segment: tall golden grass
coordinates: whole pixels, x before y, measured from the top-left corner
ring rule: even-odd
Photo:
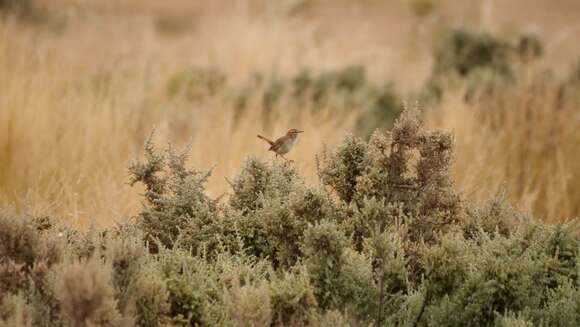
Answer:
[[[267,121],[262,119],[265,113],[259,101],[250,102],[239,118],[232,102],[222,96],[208,97],[192,104],[184,95],[167,98],[165,91],[173,73],[172,69],[148,62],[148,55],[122,56],[113,61],[110,55],[100,59],[98,49],[92,57],[72,41],[37,34],[36,30],[22,31],[20,25],[4,24],[2,28],[5,37],[0,42],[0,67],[2,74],[0,95],[0,201],[37,215],[59,215],[81,228],[90,223],[106,225],[132,214],[140,207],[138,190],[131,190],[127,184],[127,163],[141,155],[141,146],[154,128],[156,143],[162,146],[169,143],[179,146],[191,145],[191,166],[200,169],[213,169],[213,174],[207,192],[216,197],[227,191],[226,178],[232,178],[247,156],[271,158],[266,145],[255,136],[260,133],[275,137],[284,134],[289,127],[296,127],[306,131],[300,145],[288,157],[295,159],[299,170],[309,182],[315,183],[315,156],[325,144],[332,145],[350,131],[354,121],[353,117],[332,115],[329,108],[314,112],[286,106],[286,110],[277,112],[275,119]],[[67,54],[66,47],[74,50]]]
[[[481,203],[504,191],[510,202],[520,209],[534,214],[548,222],[559,222],[566,219],[578,217],[580,213],[580,114],[577,101],[562,98],[558,85],[536,74],[523,78],[519,85],[491,94],[482,93],[471,102],[464,101],[464,92],[458,91],[446,97],[437,109],[427,111],[427,123],[433,127],[454,130],[456,147],[455,178],[458,186],[468,198]]]
[[[170,4],[149,0],[86,2],[59,0],[41,2],[52,18],[38,24],[23,22],[9,15],[0,17],[0,204],[39,215],[58,215],[80,228],[88,224],[107,225],[132,214],[140,207],[138,191],[127,187],[126,164],[141,153],[141,145],[154,127],[156,144],[192,145],[190,167],[214,170],[207,191],[217,197],[228,190],[226,178],[232,178],[246,156],[269,156],[263,143],[254,136],[259,132],[275,138],[291,126],[306,130],[300,145],[290,154],[309,183],[316,183],[314,157],[325,144],[332,146],[354,127],[354,116],[338,114],[329,107],[315,113],[290,102],[281,104],[276,119],[264,123],[262,105],[255,99],[239,118],[225,93],[193,103],[183,95],[170,98],[165,95],[167,83],[176,74],[193,66],[219,67],[233,83],[240,83],[255,71],[289,76],[305,66],[323,70],[353,64],[366,65],[372,79],[391,78],[406,88],[419,86],[429,71],[429,38],[416,33],[417,20],[402,1],[387,3],[368,1],[353,4],[348,1],[308,1],[303,13],[288,13],[298,1],[285,1],[275,6],[263,1],[175,1]],[[554,94],[549,91],[532,94],[523,86],[511,95],[490,101],[481,99],[472,105],[465,105],[458,96],[446,98],[438,111],[428,115],[430,125],[455,129],[458,147],[456,177],[468,197],[484,199],[504,186],[513,202],[554,221],[579,214],[578,141],[580,132],[571,118],[573,107],[553,112]],[[566,0],[562,12],[567,12],[575,5]],[[549,18],[547,32],[554,30],[554,19]]]

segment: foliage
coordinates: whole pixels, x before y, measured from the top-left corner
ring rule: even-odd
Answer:
[[[147,201],[146,207],[140,215],[139,222],[142,226],[146,239],[154,246],[157,239],[165,246],[172,247],[175,243],[178,235],[186,235],[184,246],[196,251],[200,241],[196,239],[202,227],[216,217],[217,207],[215,201],[208,198],[204,193],[203,185],[207,180],[209,173],[186,169],[184,165],[187,158],[186,152],[179,153],[171,147],[163,154],[157,154],[150,138],[145,144],[146,162],[133,162],[129,169],[131,177],[131,185],[139,182],[144,184],[146,188],[145,197]]]
[[[46,217],[27,217],[8,212],[0,213],[0,325],[77,326],[164,326],[348,326],[375,325],[448,326],[577,325],[580,320],[578,281],[580,230],[575,222],[550,226],[507,206],[501,196],[481,207],[465,202],[454,190],[450,170],[454,139],[447,133],[425,130],[416,110],[403,112],[390,133],[376,132],[368,142],[351,136],[320,160],[321,187],[307,187],[292,164],[248,159],[232,183],[232,193],[226,202],[207,198],[203,186],[208,174],[185,168],[186,154],[171,149],[159,154],[149,139],[145,146],[145,161],[132,163],[130,170],[131,181],[145,184],[144,207],[135,219],[105,231],[75,232]]]
[[[465,29],[452,29],[446,33],[434,50],[433,55],[434,63],[430,77],[427,83],[425,92],[430,96],[437,98],[441,97],[447,85],[455,80],[465,80],[468,90],[468,98],[477,91],[482,89],[491,92],[515,82],[518,65],[526,64],[544,55],[541,41],[533,35],[519,35],[516,40],[511,42],[486,33],[472,31]]]

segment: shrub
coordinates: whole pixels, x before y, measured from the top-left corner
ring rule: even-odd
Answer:
[[[159,240],[164,246],[173,246],[179,235],[186,241],[183,245],[195,252],[199,246],[198,233],[202,226],[212,221],[217,216],[217,204],[204,193],[204,185],[210,173],[186,169],[185,164],[187,157],[187,150],[180,153],[169,147],[164,154],[158,154],[153,146],[151,138],[145,143],[145,162],[133,162],[129,169],[131,185],[139,182],[144,184],[146,188],[145,197],[147,202],[143,210],[139,215],[138,220],[145,234],[145,238],[150,241],[154,251],[155,240]]]
[[[169,308],[169,292],[165,281],[162,276],[161,271],[157,264],[150,263],[142,267],[139,272],[134,278],[131,284],[131,293],[135,308],[136,325],[141,326],[157,326],[165,324],[170,321]]]
[[[373,270],[372,259],[366,255],[357,252],[350,248],[346,248],[343,254],[343,263],[340,269],[337,282],[337,288],[333,291],[336,305],[332,308],[348,313],[349,316],[359,321],[374,321],[379,306],[380,300],[379,288],[375,282],[376,278]]]
[[[381,232],[381,228],[377,224],[371,235],[365,239],[365,249],[369,258],[371,258],[372,262],[373,275],[376,282],[376,294],[372,294],[371,299],[369,303],[374,306],[371,318],[376,320],[378,326],[384,322],[386,317],[394,315],[405,302],[410,286],[407,266],[408,262],[401,237],[401,232],[392,228],[390,230]]]
[[[56,296],[59,301],[62,318],[65,323],[72,326],[124,326],[131,323],[131,317],[124,317],[117,311],[117,303],[114,296],[114,290],[111,279],[111,267],[105,264],[96,257],[94,257],[85,262],[73,262],[72,264],[63,266],[61,271],[55,277],[55,292]]]
[[[359,117],[356,123],[356,131],[362,136],[369,137],[375,129],[392,127],[395,119],[401,111],[401,106],[403,101],[397,92],[393,83],[389,82],[385,82],[382,86],[375,87],[370,91],[368,96],[369,102],[364,109],[363,113],[359,115]]]
[[[270,285],[270,293],[273,319],[276,325],[291,325],[295,326],[308,325],[313,317],[313,314],[316,310],[318,305],[314,293],[314,288],[310,281],[310,277],[308,272],[304,266],[300,265],[291,268],[289,271],[285,271],[274,277]]]
[[[553,275],[553,267],[558,266],[557,259],[544,253],[543,243],[527,239],[526,233],[518,233],[509,238],[498,235],[491,239],[488,234],[483,233],[479,236],[475,246],[468,244],[462,246],[460,239],[458,244],[460,251],[456,257],[450,255],[446,265],[457,272],[450,274],[458,277],[455,281],[447,280],[446,284],[456,284],[448,289],[451,293],[445,296],[435,305],[426,310],[435,323],[457,325],[467,321],[474,325],[485,325],[494,320],[494,313],[513,312],[521,312],[529,308],[540,308],[546,299],[547,291],[555,285],[563,283],[566,279]],[[472,268],[468,270],[452,268],[457,264],[453,260],[459,260],[466,255]],[[443,287],[440,276],[437,281],[429,280],[431,294],[435,295],[437,291],[436,286]],[[443,270],[437,269],[438,273],[446,274]]]
[[[336,224],[324,221],[320,223],[312,226],[306,230],[303,249],[306,258],[305,262],[312,279],[312,282],[315,287],[315,292],[319,305],[323,308],[337,307],[341,301],[337,293],[340,273],[345,260],[344,253],[344,249],[348,245],[348,241],[346,237]]]
[[[219,286],[217,275],[208,264],[198,257],[193,257],[187,252],[177,248],[173,249],[161,248],[158,257],[161,275],[166,284],[168,293],[169,311],[169,316],[172,324],[183,326],[200,325],[218,325],[224,321],[226,314],[223,305],[222,291]]]
[[[426,87],[427,94],[436,98],[440,98],[449,80],[459,79],[469,82],[468,99],[476,90],[483,89],[489,91],[495,90],[495,86],[514,83],[516,66],[521,63],[525,64],[543,55],[543,47],[541,41],[533,35],[520,35],[515,42],[510,42],[485,33],[476,32],[463,29],[454,29],[446,33],[439,45],[435,47],[433,54],[434,63],[432,71]]]
[[[352,250],[348,247],[349,243],[346,237],[336,224],[327,221],[323,221],[306,229],[303,250],[306,258],[305,264],[311,277],[312,284],[315,288],[315,294],[321,309],[337,309],[341,310],[350,309],[355,317],[369,318],[375,310],[377,295],[371,264],[369,258]]]
[[[579,93],[580,85],[580,60],[577,60],[577,62],[571,70],[567,78],[563,81],[559,87],[559,106],[564,106],[569,99],[571,99],[573,103],[578,103],[580,100],[580,91]]]
[[[336,205],[329,195],[322,191],[318,191],[304,187],[300,187],[283,199],[265,199],[263,208],[255,212],[255,216],[263,226],[266,237],[267,248],[263,251],[273,262],[275,266],[292,267],[303,255],[301,248],[305,232],[309,224],[314,224],[324,219],[338,223],[343,220],[346,215],[343,208]]]
[[[250,327],[267,326],[271,325],[272,316],[269,291],[269,286],[267,282],[261,280],[257,285],[247,284],[243,285],[235,284],[229,290],[225,291],[225,303],[232,321],[235,326],[246,326]]]
[[[416,240],[421,239],[434,240],[436,231],[441,231],[463,219],[463,207],[460,199],[453,189],[450,174],[453,151],[453,140],[449,134],[438,132],[427,132],[423,130],[421,121],[417,110],[406,110],[396,122],[389,138],[376,132],[368,143],[356,138],[349,138],[330,156],[324,158],[321,172],[323,183],[335,191],[342,200],[348,203],[355,202],[360,210],[366,203],[375,206],[375,202],[370,202],[364,198],[370,198],[401,206],[403,215],[398,216],[407,220],[411,231],[410,237]]]
[[[304,184],[294,167],[286,163],[274,162],[270,164],[251,157],[244,164],[239,175],[234,180],[232,184],[233,193],[229,202],[230,206],[247,214],[261,208],[266,200],[272,200],[280,198],[285,198],[299,186]]]
[[[221,202],[205,197],[203,184],[208,174],[185,168],[185,155],[170,148],[161,155],[154,150],[150,139],[146,144],[146,161],[133,163],[130,169],[132,181],[145,184],[145,207],[135,220],[105,231],[74,232],[45,217],[30,218],[2,212],[0,216],[0,325],[65,326],[125,325],[152,326],[166,325],[189,326],[358,326],[379,325],[432,326],[549,325],[576,326],[580,320],[578,280],[580,229],[575,221],[550,227],[508,206],[500,195],[482,208],[465,202],[454,192],[450,176],[453,140],[449,134],[424,129],[417,112],[407,111],[397,121],[391,133],[376,132],[368,142],[349,136],[339,148],[323,158],[320,173],[324,186],[319,188],[307,187],[292,165],[249,159],[232,184],[233,193],[228,201]]]
[[[32,326],[32,317],[31,313],[32,309],[30,307],[26,302],[26,298],[20,294],[11,294],[0,298],[0,326]]]
[[[463,77],[473,73],[479,69],[490,69],[498,74],[509,76],[512,73],[509,61],[512,49],[510,44],[503,40],[497,39],[490,35],[481,33],[477,33],[466,30],[456,29],[449,32],[434,53],[435,64],[433,68],[434,75],[445,74],[456,74]]]
[[[57,242],[48,237],[39,234],[31,219],[27,217],[21,217],[4,212],[0,212],[0,258],[4,259],[11,260],[16,264],[21,264],[24,269],[31,269],[35,263],[43,262],[47,264],[52,264],[58,260],[60,254]]]
[[[36,227],[34,221],[29,217],[20,217],[1,210],[0,215],[0,293],[11,293],[15,294],[21,291],[28,291],[31,285],[40,290],[45,286],[45,278],[50,268],[61,259],[63,252],[62,238],[50,233],[40,233]]]
[[[345,140],[331,156],[323,158],[323,167],[321,173],[321,177],[324,184],[332,188],[343,201],[350,203],[354,198],[357,184],[357,180],[362,174],[365,168],[365,162],[368,145],[359,138],[352,136],[348,136]]]
[[[568,281],[554,289],[549,291],[546,303],[541,307],[535,310],[530,314],[538,324],[548,325],[569,326],[577,326],[580,322],[580,300],[578,286],[574,286],[572,281]]]

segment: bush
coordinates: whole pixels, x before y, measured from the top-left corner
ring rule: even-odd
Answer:
[[[32,326],[31,312],[32,310],[26,302],[26,298],[20,294],[12,294],[10,295],[6,295],[2,298],[0,298],[0,326]]]
[[[56,275],[54,284],[56,296],[59,302],[63,321],[68,325],[75,326],[125,326],[131,323],[131,317],[124,317],[117,311],[117,302],[114,296],[114,289],[111,278],[111,267],[103,264],[98,258],[95,257],[86,262],[75,262],[69,265],[63,266],[61,271]]]
[[[40,291],[45,287],[45,278],[50,268],[60,260],[63,255],[63,242],[62,238],[52,233],[39,231],[34,220],[29,217],[21,217],[8,212],[0,211],[0,293],[7,294],[14,294],[29,291],[29,287],[34,286]]]
[[[368,143],[350,136],[331,156],[324,158],[321,173],[323,183],[333,189],[344,202],[356,204],[360,211],[365,215],[364,204],[376,206],[376,201],[383,201],[402,208],[401,213],[395,213],[399,219],[407,221],[411,230],[410,238],[433,240],[437,231],[441,231],[463,219],[464,212],[461,200],[454,190],[450,176],[451,160],[453,153],[453,143],[451,135],[439,132],[425,132],[417,111],[408,110],[396,121],[390,137],[376,132]]]
[[[267,282],[262,281],[255,285],[248,284],[244,285],[237,284],[225,292],[225,302],[230,316],[235,326],[246,326],[250,327],[267,326],[271,326],[272,316],[269,291],[269,286]]]
[[[304,266],[299,265],[294,267],[288,271],[283,272],[273,278],[270,288],[270,293],[274,322],[278,325],[292,325],[297,326],[309,324],[318,306],[314,293],[314,289],[310,281],[310,277],[307,270]]]
[[[169,311],[169,316],[172,324],[181,326],[210,325],[220,325],[226,317],[225,309],[223,305],[223,298],[216,272],[206,263],[198,257],[192,257],[189,253],[179,249],[162,249],[158,258],[160,266],[161,275],[166,284],[168,293]]]
[[[511,84],[516,81],[515,74],[518,64],[526,64],[544,55],[541,41],[533,35],[520,35],[513,43],[485,33],[471,31],[463,29],[455,29],[447,32],[434,50],[433,55],[434,63],[431,74],[426,86],[426,94],[437,99],[441,97],[445,88],[445,84],[458,79],[466,81],[469,89],[467,93],[468,99],[476,90],[483,89],[489,92],[493,90],[498,86],[503,86]]]
[[[310,227],[305,233],[304,247],[303,249],[306,259],[306,266],[311,275],[313,285],[315,286],[315,292],[319,305],[323,308],[331,308],[336,307],[340,304],[341,300],[337,291],[339,284],[339,277],[345,261],[344,251],[348,244],[346,236],[340,230],[336,224],[324,221],[319,224]]]
[[[209,173],[186,169],[185,164],[187,157],[187,151],[179,153],[171,147],[166,150],[165,154],[156,153],[150,137],[145,144],[146,162],[133,162],[129,168],[131,186],[139,182],[144,184],[146,188],[145,198],[147,202],[138,219],[146,238],[154,251],[157,240],[163,245],[172,247],[179,236],[185,241],[182,246],[189,248],[193,251],[197,251],[200,244],[198,237],[200,229],[215,218],[217,214],[217,206],[215,201],[207,197],[204,192],[204,184],[209,177]]]
[[[161,271],[157,264],[149,264],[142,267],[131,283],[132,297],[132,301],[134,301],[136,320],[136,325],[141,326],[157,326],[165,324],[170,320],[169,307],[169,294],[165,280],[162,276]]]
[[[241,211],[245,214],[253,212],[262,207],[266,199],[270,200],[287,197],[292,192],[299,186],[303,184],[295,168],[285,163],[280,163],[276,162],[269,164],[254,158],[249,158],[244,164],[239,175],[234,180],[232,184],[233,193],[229,202],[230,206]]]
[[[547,325],[576,326],[580,321],[580,303],[578,299],[580,231],[576,222],[549,226],[508,206],[500,195],[482,208],[463,201],[454,191],[450,176],[453,140],[449,134],[424,129],[417,112],[407,111],[397,121],[391,133],[376,132],[368,142],[351,136],[322,159],[320,173],[324,186],[316,188],[306,186],[293,165],[249,159],[232,183],[232,194],[226,202],[205,197],[204,183],[208,174],[185,168],[185,155],[170,148],[160,155],[149,140],[145,145],[146,160],[130,165],[131,181],[145,184],[145,206],[134,222],[128,222],[106,231],[75,232],[46,217],[19,217],[9,212],[0,212],[0,324],[46,326],[130,325],[147,326],[360,326],[377,325],[436,326]],[[357,79],[347,79],[341,87],[350,88]]]

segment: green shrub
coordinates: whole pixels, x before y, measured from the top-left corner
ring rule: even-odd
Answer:
[[[549,291],[548,294],[546,303],[542,306],[536,309],[530,314],[538,324],[549,326],[578,326],[580,323],[580,294],[578,289],[572,281],[568,281],[554,289]]]
[[[32,220],[27,217],[21,217],[4,212],[0,212],[0,258],[13,261],[14,263],[22,265],[24,269],[31,269],[37,263],[42,262],[50,265],[59,259],[60,253],[59,244],[51,238],[39,234]]]
[[[364,254],[359,253],[350,248],[346,248],[343,254],[343,262],[340,268],[337,283],[337,287],[334,291],[335,303],[334,309],[338,309],[349,313],[349,316],[354,318],[359,321],[374,321],[380,302],[379,286],[375,283],[376,277],[373,271],[373,265],[372,258]]]
[[[248,284],[242,285],[236,284],[225,292],[225,303],[234,326],[242,326],[255,327],[262,326],[266,327],[271,325],[272,317],[268,282],[262,281],[256,285]]]
[[[378,298],[374,281],[371,262],[368,257],[353,250],[348,247],[349,243],[345,235],[336,224],[327,221],[323,221],[306,229],[303,250],[306,258],[305,263],[311,277],[312,284],[315,288],[315,294],[321,309],[350,309],[355,317],[373,318],[372,314],[375,310],[375,306]]]
[[[486,33],[470,31],[465,29],[455,29],[448,31],[433,51],[434,63],[431,74],[426,86],[426,94],[437,99],[440,98],[449,83],[453,84],[453,80],[462,80],[467,82],[468,88],[468,99],[475,91],[483,89],[489,92],[500,86],[506,86],[516,81],[515,72],[519,64],[526,64],[543,55],[543,47],[541,41],[533,35],[520,35],[513,43]]]
[[[559,266],[558,259],[544,253],[544,243],[528,239],[526,234],[518,232],[508,239],[498,234],[492,238],[486,233],[481,233],[476,241],[470,241],[461,246],[462,239],[456,246],[459,250],[457,258],[467,258],[472,268],[468,270],[460,267],[454,268],[456,264],[449,261],[456,259],[450,255],[445,266],[453,272],[451,276],[458,276],[453,280],[447,279],[447,290],[451,292],[428,309],[428,313],[437,324],[450,325],[458,325],[464,322],[468,322],[472,325],[485,325],[494,320],[495,313],[512,312],[522,312],[530,308],[540,308],[546,300],[549,289],[568,280],[554,273],[554,268]],[[446,285],[441,283],[441,276],[434,280],[429,277],[430,292],[434,301],[438,288]],[[437,269],[438,274],[446,274],[441,269]]]
[[[154,264],[150,263],[142,267],[133,279],[131,283],[131,293],[136,319],[136,325],[141,326],[157,326],[165,324],[169,322],[171,317],[169,313],[169,292],[165,281],[158,264]]]
[[[185,164],[187,157],[187,151],[179,153],[170,147],[162,154],[157,154],[150,137],[145,144],[145,162],[133,162],[129,168],[131,185],[139,182],[144,184],[146,188],[145,197],[147,201],[138,219],[146,238],[155,250],[156,240],[160,241],[164,246],[173,246],[179,236],[184,240],[183,246],[195,252],[200,245],[199,232],[202,226],[214,220],[217,214],[217,204],[204,193],[204,185],[210,173],[186,169]]]
[[[381,86],[373,87],[367,96],[369,100],[367,105],[363,109],[356,123],[356,132],[362,136],[369,137],[375,129],[391,128],[397,116],[401,113],[403,100],[396,90],[394,84],[390,82],[386,82]]]
[[[34,220],[29,217],[21,217],[8,212],[0,211],[0,293],[8,294],[29,291],[29,287],[36,285],[36,288],[41,289],[45,284],[45,277],[51,267],[60,260],[63,255],[63,239],[56,234],[47,232],[39,232]]]
[[[305,232],[310,224],[314,224],[323,219],[339,223],[346,215],[343,208],[339,207],[328,194],[322,191],[318,191],[304,187],[300,187],[284,199],[278,198],[265,200],[263,208],[255,212],[255,216],[261,223],[264,229],[268,246],[263,252],[271,259],[275,267],[281,266],[286,267],[293,266],[303,255],[301,248]]]
[[[351,136],[322,159],[320,170],[323,187],[307,187],[292,164],[248,159],[232,184],[232,193],[227,201],[212,200],[205,195],[204,184],[208,174],[185,168],[185,154],[170,149],[159,155],[148,140],[145,147],[146,160],[130,165],[131,181],[145,184],[145,206],[137,217],[110,230],[81,232],[70,230],[48,217],[24,218],[8,212],[0,212],[0,325],[48,326],[165,326],[401,326],[510,326],[514,325],[575,326],[580,322],[579,272],[580,230],[577,222],[549,226],[508,206],[501,196],[480,207],[465,202],[455,193],[450,176],[453,140],[449,134],[424,129],[417,112],[407,111],[397,120],[391,133],[375,132],[368,142]],[[340,82],[346,91],[361,81],[353,71],[353,77]]]
[[[274,322],[278,325],[289,325],[296,326],[309,325],[318,306],[314,293],[314,288],[310,281],[310,277],[308,272],[304,266],[299,265],[292,268],[288,271],[281,272],[279,275],[274,277],[270,285],[270,295]]]
[[[388,316],[392,316],[398,312],[405,301],[409,290],[411,286],[409,281],[408,262],[401,237],[401,232],[392,228],[390,230],[381,232],[381,228],[377,226],[369,237],[365,239],[365,249],[369,258],[371,258],[374,277],[374,281],[376,281],[376,291],[374,296],[368,295],[369,303],[374,306],[374,310],[369,311],[370,317],[376,320],[377,324],[382,324]]]
[[[489,234],[499,233],[505,236],[509,236],[516,226],[520,224],[529,224],[533,222],[532,218],[513,208],[508,204],[505,198],[505,194],[501,193],[496,196],[481,207],[477,207],[467,208],[463,227],[465,235],[468,238],[476,234],[481,230],[485,231]]]
[[[352,136],[348,136],[345,140],[331,156],[323,158],[323,167],[321,173],[321,177],[324,184],[332,188],[343,201],[349,203],[354,199],[358,179],[362,174],[364,169],[366,168],[365,163],[368,145],[359,138]]]
[[[223,296],[216,272],[201,258],[191,256],[189,252],[178,249],[162,249],[158,256],[161,275],[166,284],[169,306],[169,316],[172,324],[181,326],[204,325],[216,326],[222,323],[226,317],[225,309],[223,305]]]
[[[356,322],[349,320],[345,315],[338,311],[334,310],[329,310],[322,314],[314,316],[311,323],[312,326],[321,327],[342,327],[357,326]]]
[[[497,315],[496,319],[495,320],[494,326],[501,327],[530,327],[535,326],[532,321],[529,320],[524,317],[520,317],[517,315],[511,314],[507,314],[501,315]]]
[[[321,173],[323,183],[333,189],[341,199],[347,203],[355,202],[360,211],[366,203],[375,206],[375,202],[368,202],[370,197],[402,208],[402,214],[397,214],[401,219],[406,220],[411,230],[411,238],[416,240],[421,239],[434,240],[436,231],[441,231],[464,219],[464,212],[461,200],[454,190],[450,175],[453,152],[453,141],[450,134],[424,131],[417,110],[406,110],[397,121],[389,137],[376,132],[368,143],[350,136],[329,156],[324,158]],[[362,215],[366,214],[363,208]]]
[[[461,29],[457,29],[449,32],[434,53],[435,64],[433,68],[434,75],[445,74],[456,74],[463,77],[471,74],[479,69],[490,69],[499,74],[508,76],[512,74],[511,68],[509,62],[512,49],[511,45],[506,41],[495,38],[489,34],[477,33]]]
[[[111,278],[111,266],[104,264],[100,259],[94,257],[86,261],[76,262],[62,266],[62,270],[57,273],[54,277],[54,283],[55,293],[60,305],[60,310],[62,318],[66,325],[75,326],[125,326],[132,323],[132,317],[124,317],[117,311],[117,302],[114,296],[114,289]]]
[[[255,158],[249,158],[244,164],[239,175],[234,180],[231,186],[233,192],[229,202],[230,206],[241,211],[245,214],[253,212],[262,207],[264,203],[264,199],[271,200],[279,198],[285,198],[298,187],[304,184],[295,168],[287,163],[274,162],[270,164],[259,160]]]

